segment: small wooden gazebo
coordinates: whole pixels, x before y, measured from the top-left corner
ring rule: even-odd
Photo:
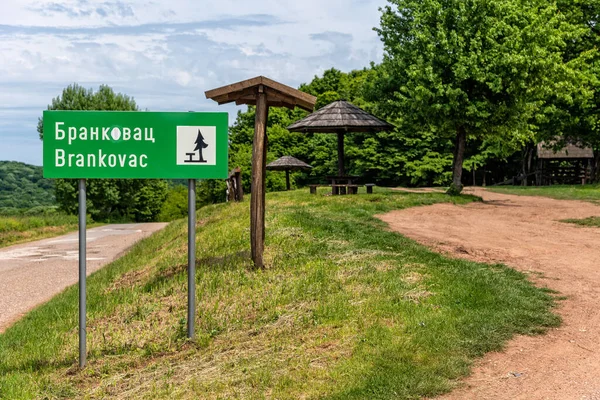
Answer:
[[[338,140],[338,176],[345,176],[344,155],[344,135],[351,132],[362,133],[373,133],[391,130],[395,127],[356,106],[344,100],[338,100],[327,105],[303,119],[294,123],[287,128],[290,132],[317,133],[333,133],[337,134]]]
[[[311,169],[314,167],[298,159],[291,156],[284,156],[266,165],[266,170],[285,171],[286,173],[286,189],[289,191],[291,187],[290,182],[290,171],[295,171]]]
[[[561,149],[555,151],[551,143],[540,142],[537,146],[538,165],[536,179],[538,185],[567,184],[575,184],[586,183],[590,179],[592,163],[594,159],[594,154],[592,148],[569,143]]]

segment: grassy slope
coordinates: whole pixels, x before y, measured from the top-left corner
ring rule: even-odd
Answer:
[[[552,186],[530,187],[513,186],[507,187],[488,187],[487,189],[495,192],[509,194],[536,196],[543,196],[563,200],[581,200],[593,202],[600,205],[600,185],[596,184],[597,185],[560,185]]]
[[[31,216],[0,216],[0,248],[10,245],[44,238],[63,234],[77,229],[78,225],[78,217],[73,215],[55,214]]]
[[[200,210],[197,243],[197,339],[194,344],[185,340],[186,290],[186,222],[180,220],[135,246],[129,254],[88,278],[89,366],[83,371],[77,370],[77,289],[73,287],[29,314],[0,337],[0,398],[22,398],[268,398],[291,399],[303,398],[355,399],[419,398],[450,390],[456,378],[468,373],[471,360],[499,347],[515,333],[534,334],[559,323],[552,311],[553,299],[546,291],[533,287],[522,274],[502,266],[447,259],[389,230],[373,215],[395,209],[447,201],[466,203],[470,198],[450,198],[441,194],[409,194],[389,192],[372,195],[330,197],[310,196],[307,190],[268,195],[266,270],[252,271],[248,253],[248,203],[210,206]]]

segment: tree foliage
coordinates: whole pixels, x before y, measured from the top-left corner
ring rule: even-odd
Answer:
[[[551,97],[567,105],[578,90],[586,96],[590,93],[580,86],[585,80],[580,68],[581,61],[578,56],[565,63],[564,56],[568,41],[579,40],[583,32],[578,26],[569,22],[553,3],[540,0],[466,0],[389,0],[391,5],[382,9],[381,26],[377,31],[383,41],[385,52],[384,61],[377,69],[377,78],[372,87],[371,96],[378,99],[378,104],[388,115],[398,115],[396,120],[404,132],[418,131],[430,133],[437,143],[453,140],[453,184],[459,192],[462,187],[461,176],[467,140],[475,140],[493,147],[498,155],[508,155],[524,144],[533,140],[536,132],[536,119],[544,115],[544,107]]]
[[[565,141],[576,141],[593,146],[600,155],[600,57],[598,53],[600,0],[494,0],[389,0],[389,5],[381,9],[381,24],[376,30],[384,44],[384,60],[363,69],[347,72],[331,68],[298,88],[317,97],[316,109],[343,98],[396,126],[393,131],[370,134],[345,134],[346,169],[349,174],[360,175],[365,181],[385,185],[444,185],[452,183],[454,192],[461,191],[463,170],[471,171],[473,183],[479,170],[496,182],[526,171],[525,165],[531,161],[535,143],[557,139],[557,147]],[[307,115],[305,111],[270,108],[267,125],[268,143],[267,163],[288,154],[314,166],[313,171],[292,173],[292,185],[323,182],[324,176],[336,174],[336,135],[291,133],[285,127]],[[171,190],[167,204],[158,206],[166,195],[166,185],[160,181],[129,184],[114,180],[90,181],[91,209],[98,218],[127,217],[142,220],[154,220],[162,206],[163,215],[181,215],[182,188]],[[49,105],[49,109],[90,110],[138,110],[134,100],[105,86],[96,91],[72,84]],[[255,109],[250,107],[239,114],[230,130],[229,168],[241,167],[245,192],[250,190],[251,162]],[[209,180],[198,183],[198,205],[224,201],[226,185],[223,181]],[[66,210],[76,196],[74,182],[58,181],[56,198]],[[269,170],[266,180],[267,190],[284,190],[285,174]],[[41,118],[38,130],[43,135]]]
[[[5,208],[29,208],[54,205],[55,200],[54,195],[54,184],[51,180],[42,178],[42,167],[25,164],[20,162],[0,161],[0,209]]]
[[[167,195],[168,185],[165,180],[129,180],[107,179],[89,179],[87,183],[87,208],[93,219],[98,221],[117,220],[154,221],[158,218],[162,205]],[[103,85],[96,91],[74,84],[64,89],[61,95],[53,99],[47,109],[52,110],[85,110],[108,111],[139,111],[133,98],[113,91],[110,87]],[[77,196],[77,180],[56,179],[56,199],[61,209],[70,213],[76,213],[78,205]],[[38,132],[43,139],[43,119],[39,118]]]
[[[553,99],[547,106],[547,117],[544,121],[544,139],[555,139],[558,147],[566,142],[576,142],[593,147],[598,157],[600,153],[600,56],[598,50],[600,43],[600,0],[561,0],[557,2],[560,11],[568,22],[578,27],[581,33],[576,39],[567,42],[564,61],[568,63],[578,63],[586,74],[585,86],[587,90],[573,93],[572,97],[566,101],[559,97]],[[561,135],[556,135],[557,130]]]

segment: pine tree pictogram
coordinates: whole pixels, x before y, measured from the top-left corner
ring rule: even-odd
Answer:
[[[205,143],[204,138],[200,130],[198,130],[198,134],[197,138],[195,142],[196,146],[194,150],[195,153],[195,151],[199,151],[199,155],[200,157],[199,162],[205,162],[207,161],[203,159],[202,150],[208,147],[208,144]]]

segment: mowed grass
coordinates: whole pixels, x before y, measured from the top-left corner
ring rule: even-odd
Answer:
[[[4,216],[0,215],[0,247],[4,247],[9,245],[63,234],[77,229],[78,223],[78,217],[74,215],[69,215],[57,213],[52,214],[28,216]]]
[[[567,219],[560,221],[563,222],[570,223],[579,225],[587,227],[600,227],[600,217],[587,217],[589,218],[579,219]]]
[[[592,185],[557,185],[553,186],[527,187],[517,186],[495,187],[487,187],[488,190],[500,193],[533,196],[543,196],[563,200],[580,200],[592,202],[596,204],[600,204],[600,184],[594,184]]]
[[[560,322],[552,310],[555,301],[549,291],[534,287],[523,274],[501,265],[488,265],[443,257],[390,230],[374,216],[391,210],[444,202],[466,203],[475,200],[472,196],[452,197],[437,193],[413,194],[379,190],[378,194],[328,197],[308,195],[308,189],[267,195],[266,270],[254,270],[249,257],[249,202],[208,206],[198,211],[197,242],[197,288],[196,341],[186,340],[186,220],[177,221],[135,246],[128,254],[88,278],[88,366],[80,371],[77,367],[77,287],[73,287],[32,312],[0,336],[0,397],[7,399],[46,398],[223,399],[413,399],[440,394],[456,386],[457,379],[467,374],[474,359],[499,348],[515,334],[538,334]]]

